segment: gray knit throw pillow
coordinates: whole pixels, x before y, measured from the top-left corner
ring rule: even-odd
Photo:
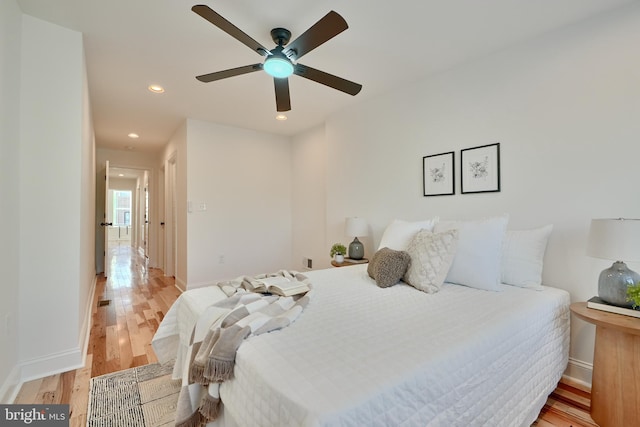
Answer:
[[[368,275],[374,279],[379,287],[384,288],[397,284],[404,275],[409,266],[411,259],[408,253],[404,251],[397,251],[387,247],[377,250],[367,268]]]

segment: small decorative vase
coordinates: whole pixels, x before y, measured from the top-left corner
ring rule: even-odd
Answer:
[[[353,241],[350,244],[348,248],[348,252],[349,258],[356,260],[361,260],[364,256],[364,248],[363,244],[359,241],[357,237],[355,237]]]
[[[340,254],[335,254],[334,258],[337,263],[343,263],[344,261],[344,255]]]
[[[621,261],[615,261],[610,268],[604,270],[600,273],[598,285],[598,296],[607,303],[617,306],[628,308],[632,308],[633,304],[627,300],[627,288],[640,282],[640,274],[629,269],[625,263]]]

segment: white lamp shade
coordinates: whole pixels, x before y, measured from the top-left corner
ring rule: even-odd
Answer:
[[[593,257],[617,261],[640,261],[640,219],[593,219],[591,223],[587,248],[587,254]]]
[[[362,237],[368,235],[368,226],[367,222],[364,218],[356,217],[347,217],[345,225],[345,232],[346,236],[351,237]]]

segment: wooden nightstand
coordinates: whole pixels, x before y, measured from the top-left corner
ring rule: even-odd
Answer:
[[[590,308],[586,307],[586,302],[572,303],[570,309],[577,317],[595,325],[596,331],[591,398],[591,418],[602,427],[613,427],[638,425],[640,418],[640,319]]]
[[[342,263],[338,263],[334,260],[331,261],[331,265],[335,267],[340,267],[349,266],[368,263],[369,261],[368,259],[364,258],[360,260],[354,260],[346,257]]]

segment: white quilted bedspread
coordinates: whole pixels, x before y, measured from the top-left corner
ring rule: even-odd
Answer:
[[[235,379],[221,384],[220,392],[224,405],[223,418],[213,425],[238,426],[437,426],[450,427],[491,426],[529,426],[536,418],[548,395],[555,387],[567,364],[569,339],[569,295],[564,290],[546,287],[541,292],[504,285],[499,293],[446,284],[437,294],[426,294],[404,284],[381,289],[366,275],[366,265],[305,272],[314,286],[312,301],[295,323],[283,330],[247,339],[237,352]]]

